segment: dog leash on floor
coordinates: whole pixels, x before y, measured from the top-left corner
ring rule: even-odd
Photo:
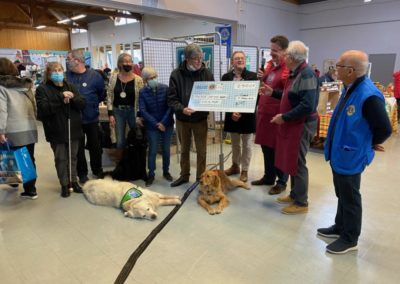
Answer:
[[[125,283],[125,282],[136,263],[138,259],[153,240],[161,231],[174,216],[182,206],[185,202],[194,189],[198,186],[199,182],[197,181],[191,185],[186,191],[183,196],[181,200],[181,204],[176,206],[166,217],[163,221],[158,224],[146,238],[137,248],[131,255],[119,274],[117,278],[114,283],[119,284]]]

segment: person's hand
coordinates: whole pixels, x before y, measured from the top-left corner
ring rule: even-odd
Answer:
[[[264,83],[262,83],[259,89],[259,95],[264,95],[271,96],[273,91],[273,89],[271,87]]]
[[[183,109],[183,114],[187,115],[188,116],[192,116],[190,115],[196,111],[188,107],[187,107]]]
[[[237,112],[233,112],[235,113],[232,113],[232,120],[236,122],[241,118],[241,114]]]
[[[3,144],[6,142],[7,142],[7,138],[6,138],[5,134],[0,134],[0,143]]]
[[[144,119],[141,117],[136,117],[136,124],[140,126],[140,127],[144,127]]]
[[[272,118],[270,122],[273,123],[280,125],[284,123],[285,122],[282,117],[282,114],[278,114],[276,115]]]
[[[109,123],[111,127],[115,127],[116,123],[115,118],[113,115],[110,115],[109,118]]]
[[[64,91],[63,93],[64,99],[64,103],[67,104],[70,102],[68,101],[74,97],[74,94],[72,92],[68,91]]]
[[[160,131],[165,132],[166,129],[164,125],[160,122],[156,124],[157,127]]]
[[[263,71],[260,67],[260,69],[258,69],[257,74],[257,78],[260,79],[264,76],[264,69]]]
[[[374,146],[373,144],[373,148],[375,151],[384,152],[385,150],[383,144],[375,144]]]

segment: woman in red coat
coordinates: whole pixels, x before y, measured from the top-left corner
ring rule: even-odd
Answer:
[[[398,121],[400,118],[400,70],[393,74],[394,82],[394,96],[396,99],[397,103],[398,117]]]

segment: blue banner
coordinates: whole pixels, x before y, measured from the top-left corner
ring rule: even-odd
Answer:
[[[221,42],[222,44],[227,46],[226,55],[227,59],[231,57],[231,34],[232,30],[231,26],[219,26],[221,27],[216,27],[216,31],[220,33],[221,35]]]

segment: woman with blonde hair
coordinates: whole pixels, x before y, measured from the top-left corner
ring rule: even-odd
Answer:
[[[117,144],[117,149],[123,149],[125,145],[125,135],[126,125],[127,123],[130,129],[134,129],[136,124],[137,123],[141,124],[140,120],[136,116],[138,109],[139,91],[143,86],[143,82],[141,78],[133,73],[133,64],[131,55],[124,53],[118,57],[117,65],[118,67],[118,72],[112,75],[107,90],[107,106],[110,124],[110,126],[116,128]]]
[[[35,164],[34,153],[34,148],[35,144],[38,140],[36,121],[36,108],[34,96],[32,90],[33,84],[31,80],[27,78],[22,78],[16,77],[20,74],[14,64],[8,58],[0,58],[0,144],[8,142],[12,151],[26,146],[33,162]],[[36,185],[36,179],[23,184],[24,191],[20,195],[22,198],[37,199]]]
[[[54,153],[56,170],[61,186],[61,197],[70,197],[69,184],[70,181],[74,192],[79,193],[83,192],[77,181],[77,157],[79,141],[83,136],[81,113],[85,105],[85,99],[82,97],[74,86],[65,81],[63,66],[58,62],[49,62],[46,67],[44,83],[37,88],[36,93],[36,97],[38,112],[38,117],[43,123],[46,140],[49,142]],[[71,164],[69,165],[69,154],[71,157]],[[71,171],[71,181],[69,175],[69,167]],[[69,148],[71,152],[68,154]]]

